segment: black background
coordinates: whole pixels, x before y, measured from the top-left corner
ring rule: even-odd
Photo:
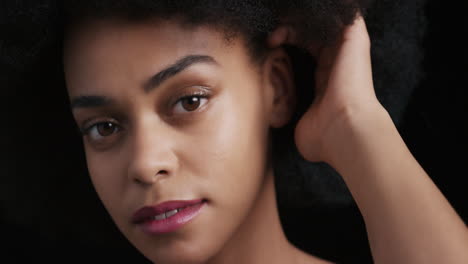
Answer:
[[[31,96],[27,98],[14,94],[2,95],[2,148],[6,156],[2,158],[5,163],[0,190],[0,258],[4,259],[1,263],[62,262],[71,263],[80,262],[149,263],[126,240],[117,230],[97,198],[87,178],[71,178],[60,173],[61,168],[67,167],[67,160],[83,158],[81,153],[66,153],[68,143],[63,139],[63,147],[49,152],[54,158],[44,157],[37,149],[47,148],[47,142],[36,142],[31,136],[49,136],[50,128],[60,130],[60,123],[70,117],[65,114],[57,116],[58,120],[46,120],[40,116],[30,119],[30,113],[21,112],[25,105],[37,105],[42,114],[57,111],[51,106],[37,101],[45,94],[41,88],[55,85],[57,80],[46,81],[39,76],[24,76],[24,83],[33,83],[38,89],[30,89]],[[427,29],[421,50],[424,54],[422,68],[424,76],[416,85],[398,127],[405,141],[416,158],[467,224],[468,217],[467,187],[465,183],[467,159],[467,95],[468,67],[466,7],[463,1],[428,1],[426,7]],[[323,205],[309,208],[281,208],[281,215],[287,235],[298,246],[316,255],[342,263],[372,263],[363,221],[356,206]],[[2,76],[2,90],[7,89],[12,76]],[[59,202],[53,197],[65,197]],[[63,231],[65,226],[72,231]],[[86,168],[79,168],[77,174]],[[60,134],[55,137],[60,142]],[[72,188],[62,188],[63,184]],[[4,131],[16,134],[11,136]]]

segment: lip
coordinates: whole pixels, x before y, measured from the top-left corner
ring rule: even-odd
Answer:
[[[186,200],[168,201],[152,206],[146,206],[136,211],[132,218],[132,223],[138,225],[142,230],[144,232],[151,235],[168,233],[175,231],[195,218],[200,213],[202,208],[206,204],[206,200],[202,199],[197,199],[193,200]],[[179,209],[177,213],[164,219],[156,220],[154,216],[178,209]]]

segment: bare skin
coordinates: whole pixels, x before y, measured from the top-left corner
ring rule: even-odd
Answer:
[[[318,97],[296,127],[296,143],[303,156],[310,161],[322,161],[328,163],[340,172],[352,194],[364,218],[372,252],[375,263],[468,263],[468,231],[464,223],[408,150],[386,110],[381,105],[376,98],[372,81],[369,38],[363,18],[359,16],[354,24],[345,29],[342,40],[334,46],[320,49],[312,48],[311,52],[319,58],[319,68],[317,74]],[[286,43],[294,44],[296,40],[293,30],[287,27],[280,27],[270,38],[271,47]]]
[[[68,91],[76,124],[85,132],[83,137],[88,167],[93,184],[101,200],[119,229],[136,248],[150,260],[159,263],[327,263],[293,247],[285,237],[279,219],[275,197],[274,180],[269,153],[269,131],[271,127],[280,127],[288,122],[292,114],[294,84],[287,54],[282,48],[271,49],[265,62],[259,66],[253,63],[242,37],[227,43],[222,33],[209,27],[182,28],[176,21],[149,21],[135,24],[105,20],[83,25],[67,38],[65,52],[65,71]],[[130,220],[135,211],[144,206],[157,204],[170,200],[187,200],[200,198],[208,201],[198,216],[178,230],[162,235],[149,235]],[[202,60],[161,82],[157,88],[149,89],[147,84],[153,75],[189,55],[210,56],[213,60]],[[187,103],[183,96],[193,94],[198,104]],[[206,97],[196,96],[208,92]]]
[[[280,28],[272,34],[270,41],[272,48],[265,63],[256,67],[247,55],[245,44],[240,37],[227,45],[221,33],[209,27],[183,28],[173,21],[130,24],[114,21],[95,21],[84,26],[68,38],[65,53],[65,70],[68,91],[72,102],[81,96],[103,96],[109,99],[100,105],[72,108],[78,125],[85,130],[84,143],[91,178],[100,198],[116,224],[133,245],[149,259],[157,263],[327,263],[295,248],[285,238],[279,221],[274,192],[274,179],[269,156],[269,128],[282,126],[288,122],[292,113],[294,86],[287,55],[279,46],[285,43],[295,43],[290,29]],[[409,152],[384,108],[378,102],[373,88],[368,35],[362,17],[344,31],[343,39],[332,47],[310,50],[320,60],[317,75],[318,98],[296,127],[296,145],[307,160],[328,162],[340,172],[356,200],[365,220],[375,263],[467,263],[468,234],[465,225]],[[136,209],[165,201],[201,198],[209,200],[203,212],[190,223],[173,233],[160,236],[148,236],[129,220]],[[151,76],[185,56],[193,54],[211,56],[217,63],[198,63],[175,75],[151,91],[144,88]],[[207,92],[210,96],[198,98],[196,109],[187,110],[180,100],[182,95]]]

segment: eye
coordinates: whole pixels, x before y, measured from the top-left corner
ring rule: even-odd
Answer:
[[[92,141],[98,141],[110,136],[115,133],[119,131],[119,126],[112,122],[100,122],[92,125],[85,129],[84,133],[82,134],[89,136]]]
[[[207,96],[201,95],[188,95],[190,96],[185,96],[178,100],[175,105],[174,112],[176,114],[181,114],[195,111],[206,104],[208,100]]]

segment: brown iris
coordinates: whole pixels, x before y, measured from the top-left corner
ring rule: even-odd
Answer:
[[[182,102],[182,107],[187,111],[193,111],[197,109],[200,105],[200,97],[195,97],[191,96],[193,97],[188,97],[183,99]]]
[[[115,132],[116,128],[116,126],[112,123],[108,122],[104,122],[96,125],[97,130],[100,136],[104,136],[102,137],[108,136]]]

